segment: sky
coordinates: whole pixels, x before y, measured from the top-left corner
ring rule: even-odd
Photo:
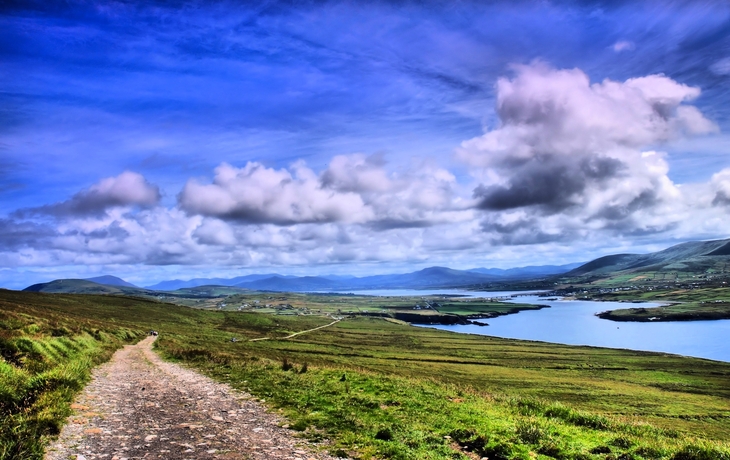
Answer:
[[[274,273],[299,275],[404,273],[435,265],[461,269],[574,263],[613,253],[645,253],[685,241],[730,238],[730,4],[724,1],[455,1],[189,2],[183,1],[5,1],[0,8],[0,287],[19,289],[38,282],[112,274],[142,286],[168,279]]]

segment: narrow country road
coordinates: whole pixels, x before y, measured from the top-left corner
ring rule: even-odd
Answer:
[[[73,406],[75,413],[63,429],[59,439],[48,448],[45,460],[92,459],[116,460],[149,459],[262,459],[334,460],[331,456],[316,450],[306,441],[293,437],[293,431],[279,427],[284,421],[247,395],[178,365],[161,360],[152,350],[153,336],[133,345],[127,346],[116,352],[112,359],[95,370],[92,381],[79,396]]]

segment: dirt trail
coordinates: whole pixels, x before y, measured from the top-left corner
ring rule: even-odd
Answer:
[[[328,324],[311,329],[294,333],[288,336],[282,337],[275,339],[269,337],[265,337],[248,340],[251,342],[269,340],[283,340],[290,339],[297,336],[329,327],[341,321],[341,319],[338,319]]]
[[[70,419],[58,439],[47,449],[46,460],[91,459],[119,460],[146,459],[265,459],[334,460],[331,456],[313,449],[312,445],[293,436],[294,432],[280,427],[284,422],[280,417],[267,411],[265,407],[250,396],[175,364],[163,361],[151,349],[155,337],[150,337],[135,345],[126,347],[116,352],[111,360],[95,370],[92,382],[85,388],[73,406],[76,413]]]

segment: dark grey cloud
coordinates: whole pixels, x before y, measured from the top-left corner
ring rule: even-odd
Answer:
[[[0,219],[0,248],[4,251],[15,251],[25,247],[43,248],[48,247],[50,239],[58,235],[57,231],[49,225],[30,222],[18,221],[7,219]]]
[[[729,196],[723,191],[718,191],[715,195],[712,201],[712,205],[715,206],[729,206],[730,204],[730,196]]]
[[[434,225],[433,221],[423,220],[410,220],[389,218],[391,219],[382,219],[371,222],[365,225],[369,228],[378,231],[384,231],[397,229],[420,228],[427,228]]]
[[[158,266],[177,265],[186,265],[195,263],[194,258],[193,259],[189,253],[181,253],[165,250],[160,248],[156,248],[148,254],[144,260],[144,263],[148,265]]]
[[[123,228],[119,221],[114,221],[108,226],[104,228],[94,230],[85,234],[87,244],[90,239],[102,239],[107,240],[122,241],[131,235],[129,231]]]
[[[542,244],[554,242],[567,241],[575,237],[574,233],[570,229],[564,228],[558,233],[552,233],[544,231],[539,218],[522,218],[511,222],[505,223],[494,220],[486,219],[481,222],[480,226],[482,231],[491,234],[490,242],[495,245],[502,246],[512,246]]]
[[[612,205],[608,205],[604,207],[598,212],[591,217],[591,219],[601,219],[611,221],[615,221],[624,220],[630,217],[636,212],[645,209],[650,209],[657,205],[661,201],[655,190],[649,189],[642,192],[632,200],[626,204]]]
[[[590,184],[600,184],[620,175],[626,168],[622,162],[614,158],[594,157],[571,160],[552,155],[543,155],[534,158],[514,172],[506,185],[478,186],[472,195],[479,200],[477,207],[484,210],[501,211],[525,207],[537,207],[549,214],[560,212],[579,203],[583,193]]]
[[[659,224],[647,224],[638,219],[634,216],[630,216],[625,219],[607,222],[602,229],[607,234],[611,234],[618,236],[639,239],[643,237],[650,237],[662,234],[666,234],[680,227],[679,222],[667,222]],[[652,244],[656,241],[650,241]],[[715,234],[713,237],[717,237]]]

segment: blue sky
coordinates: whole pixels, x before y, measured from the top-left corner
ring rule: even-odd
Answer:
[[[233,2],[90,2],[9,2],[0,9],[0,284],[14,289],[49,279],[113,273],[142,285],[173,277],[222,276],[275,271],[282,273],[386,273],[439,265],[461,268],[568,263],[616,252],[645,252],[686,240],[728,237],[725,222],[730,204],[730,117],[730,6],[725,2],[269,2],[251,6]]]

